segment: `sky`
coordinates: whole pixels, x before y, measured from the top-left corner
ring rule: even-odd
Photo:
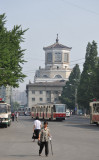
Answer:
[[[85,60],[86,49],[88,42],[93,42],[91,41],[95,40],[98,46],[98,53],[99,51],[99,0],[0,0],[0,14],[6,13],[6,19],[7,21],[5,27],[7,27],[7,30],[12,30],[15,24],[16,25],[21,25],[21,26],[23,30],[29,28],[27,32],[24,34],[25,42],[21,44],[21,48],[26,50],[24,53],[24,58],[27,62],[22,66],[23,68],[23,73],[27,75],[27,76],[24,80],[24,82],[20,84],[19,91],[24,91],[26,90],[26,86],[29,82],[29,79],[32,83],[34,80],[35,71],[41,66],[41,68],[45,68],[45,53],[42,47],[46,47],[55,43],[57,33],[59,36],[59,43],[60,43],[69,47],[73,47],[70,53],[70,68],[74,68],[75,64],[79,64],[80,69],[82,72],[83,68],[83,64]]]

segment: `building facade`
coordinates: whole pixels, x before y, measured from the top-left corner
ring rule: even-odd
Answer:
[[[71,48],[63,45],[59,43],[58,36],[57,34],[57,36],[56,43],[52,44],[51,46],[45,47],[43,48],[45,52],[45,68],[43,68],[39,67],[39,70],[36,71],[34,78],[34,83],[28,82],[30,83],[26,85],[27,100],[27,104],[30,108],[34,105],[38,103],[60,103],[59,96],[60,96],[63,89],[63,88],[68,80],[70,74],[72,70],[69,66],[69,59]]]
[[[6,103],[11,104],[11,100],[12,92],[12,87],[11,87],[7,85],[5,88],[5,86],[1,86],[0,89],[0,98]]]
[[[38,103],[43,103],[41,104],[48,103],[60,103],[59,98],[59,97],[61,94],[63,87],[64,87],[66,82],[63,80],[59,80],[61,81],[49,82],[43,82],[31,83],[26,86],[27,95],[28,103],[28,107],[30,107],[30,108],[34,105]]]

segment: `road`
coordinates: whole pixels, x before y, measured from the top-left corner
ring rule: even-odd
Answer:
[[[41,159],[56,160],[85,160],[95,160],[99,159],[99,128],[95,125],[90,125],[89,120],[89,118],[86,118],[82,116],[78,116],[74,115],[76,116],[71,116],[70,118],[66,118],[66,120],[62,122],[49,122],[49,127],[51,131],[52,139],[53,151],[54,155],[52,157],[50,147],[49,145],[50,154],[49,152],[49,157],[45,157],[44,153],[44,149],[41,157],[38,155],[39,147],[37,144],[37,141],[33,142],[31,138],[32,136],[33,120],[29,117],[19,117],[19,121],[17,122],[12,122],[11,126],[7,128],[0,128],[0,160],[37,160]]]

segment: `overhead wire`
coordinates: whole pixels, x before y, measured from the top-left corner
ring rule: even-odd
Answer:
[[[30,73],[31,72],[32,73],[36,71],[37,70],[39,69],[37,68],[30,70],[26,70],[22,72],[29,72]],[[70,63],[83,60],[86,58],[82,58],[80,59],[75,60],[68,62]],[[78,63],[70,64],[70,66],[72,66],[78,64],[83,64],[85,62],[80,62],[82,63]]]
[[[67,3],[67,4],[72,6],[83,10],[90,13],[97,15],[99,15],[99,13],[96,12],[92,10],[86,8],[78,5],[67,0],[60,0],[62,1],[66,3]]]

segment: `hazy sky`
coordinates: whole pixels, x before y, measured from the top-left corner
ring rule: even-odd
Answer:
[[[60,43],[67,46],[72,48],[70,55],[70,66],[72,69],[77,62],[82,71],[82,69],[86,51],[86,47],[88,43],[88,42],[92,42],[94,39],[97,43],[99,48],[99,45],[99,0],[0,0],[0,14],[1,14],[5,13],[7,17],[6,20],[7,20],[6,25],[7,29],[10,30],[12,29],[14,25],[21,25],[23,30],[24,29],[30,28],[29,29],[24,35],[25,41],[26,42],[22,43],[22,49],[26,49],[24,57],[24,59],[28,61],[28,62],[23,65],[23,72],[28,76],[25,79],[24,83],[20,84],[20,88],[18,90],[24,91],[26,88],[26,83],[27,85],[30,79],[33,83],[35,71],[41,66],[43,69],[45,65],[44,63],[45,61],[45,52],[43,51],[43,47],[45,47],[55,43],[57,32],[59,35],[59,43]]]

